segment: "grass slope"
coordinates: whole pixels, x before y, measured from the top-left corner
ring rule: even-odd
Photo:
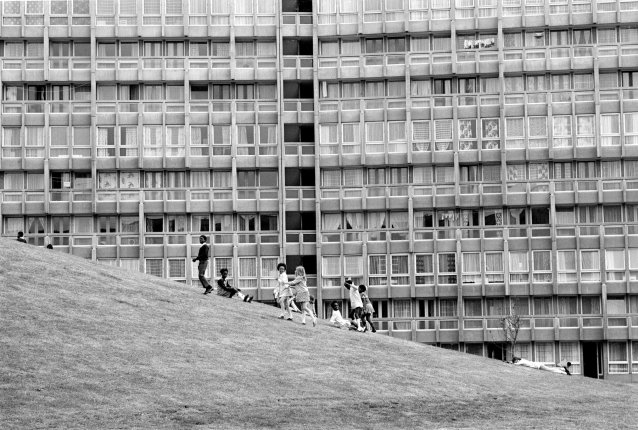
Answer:
[[[638,386],[557,375],[379,335],[355,333],[330,327],[323,321],[315,328],[301,325],[297,314],[294,323],[278,320],[275,307],[201,295],[202,289],[94,263],[65,254],[0,238],[0,429],[62,428],[348,428],[375,429],[398,428],[635,428],[638,421]]]

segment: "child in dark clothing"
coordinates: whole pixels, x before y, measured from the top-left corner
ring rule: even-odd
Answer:
[[[243,294],[239,288],[235,288],[231,286],[227,278],[228,274],[228,269],[220,269],[221,278],[217,282],[217,294],[221,296],[231,298],[235,295],[241,299],[245,302],[252,302],[253,296]]]

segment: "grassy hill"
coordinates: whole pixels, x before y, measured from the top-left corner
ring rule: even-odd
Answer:
[[[611,429],[636,428],[638,421],[638,386],[549,373],[379,335],[338,330],[321,321],[317,327],[301,325],[297,314],[293,323],[276,319],[279,311],[271,306],[203,295],[200,286],[192,287],[87,261],[62,253],[0,238],[0,429],[64,428],[301,428],[314,429],[327,427],[373,429],[402,428],[607,428]]]

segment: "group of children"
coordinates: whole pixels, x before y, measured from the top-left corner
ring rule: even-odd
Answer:
[[[302,315],[302,324],[306,325],[306,314],[312,318],[313,327],[317,325],[317,316],[314,310],[314,301],[308,289],[306,273],[303,266],[296,267],[294,280],[289,281],[286,272],[287,266],[280,262],[277,266],[278,275],[276,279],[277,285],[273,293],[275,300],[281,309],[280,319],[293,320],[292,313],[296,308]],[[331,306],[333,310],[330,323],[338,327],[350,325],[352,329],[362,332],[366,331],[369,323],[372,332],[377,332],[371,320],[374,309],[367,295],[365,286],[361,284],[358,288],[352,285],[352,281],[349,277],[344,286],[350,291],[351,313],[352,323],[347,322],[342,316],[337,302],[332,302]],[[204,294],[210,294],[213,289],[206,278],[205,274],[208,267],[208,261],[210,257],[210,249],[207,236],[201,234],[199,238],[200,248],[197,256],[192,259],[194,263],[198,262],[198,276],[204,290]],[[229,298],[237,297],[246,302],[252,302],[253,296],[242,293],[240,289],[232,287],[227,279],[228,269],[220,269],[221,278],[217,282],[217,294]],[[299,305],[301,309],[297,309],[295,302]]]
[[[366,332],[369,324],[371,332],[376,333],[376,329],[372,321],[372,316],[375,310],[367,294],[367,290],[366,286],[362,284],[357,287],[352,284],[352,279],[348,278],[343,286],[349,291],[349,295],[351,307],[350,315],[351,321],[346,320],[342,315],[340,311],[338,302],[334,301],[331,303],[332,313],[330,320],[330,324],[339,328],[348,326],[350,330],[355,330],[359,332]]]
[[[293,320],[292,316],[294,301],[299,304],[302,317],[302,324],[306,325],[306,313],[312,317],[313,327],[317,325],[317,318],[311,306],[311,298],[307,284],[307,279],[305,270],[303,266],[296,267],[295,272],[295,279],[292,281],[288,281],[288,277],[286,273],[286,265],[283,263],[279,263],[277,269],[279,273],[277,279],[278,284],[273,293],[276,301],[279,305],[281,309],[280,319]]]

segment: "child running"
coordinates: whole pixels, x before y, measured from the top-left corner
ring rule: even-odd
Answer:
[[[364,329],[364,331],[367,331],[367,324],[369,324],[372,332],[373,333],[377,332],[371,320],[373,313],[374,315],[375,310],[368,296],[366,286],[362,284],[359,287],[359,291],[363,304],[362,318]]]
[[[352,318],[357,328],[357,331],[361,332],[365,331],[361,325],[361,316],[363,308],[363,303],[358,288],[353,285],[350,277],[345,282],[344,287],[349,290]]]
[[[306,325],[306,311],[312,318],[314,327],[317,323],[317,319],[309,306],[310,297],[305,270],[303,266],[298,266],[295,270],[295,279],[288,284],[295,287],[296,293],[296,302],[300,305],[302,317],[302,324]]]
[[[281,314],[278,319],[285,319],[292,321],[292,312],[289,306],[289,301],[293,295],[289,285],[288,278],[286,271],[287,266],[283,263],[279,263],[277,267],[279,274],[277,278],[278,283],[277,292],[275,296],[279,303],[281,308]],[[286,319],[286,314],[288,315]]]

